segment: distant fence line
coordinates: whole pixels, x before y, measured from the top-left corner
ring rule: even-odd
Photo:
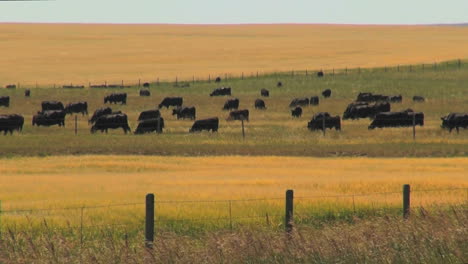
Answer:
[[[14,84],[7,84],[2,86],[8,89],[23,88],[40,88],[38,87],[73,89],[95,88],[95,89],[143,87],[145,83],[154,86],[172,84],[176,87],[189,87],[191,83],[207,83],[216,82],[216,77],[222,80],[236,79],[240,80],[257,78],[265,76],[283,77],[306,76],[313,76],[322,71],[326,77],[327,76],[368,73],[387,72],[413,72],[438,71],[440,68],[445,69],[450,67],[460,69],[465,65],[466,61],[458,59],[448,61],[429,63],[411,64],[377,67],[368,68],[364,67],[327,68],[312,69],[293,69],[289,71],[266,72],[262,71],[255,71],[236,73],[238,74],[228,73],[208,74],[208,76],[202,77],[193,75],[189,77],[182,78],[176,75],[173,79],[161,79],[157,77],[151,80],[144,81],[140,78],[136,81],[126,81],[122,80],[117,83],[115,82],[109,83],[105,80],[101,83],[92,83],[88,81],[77,84],[72,82],[64,84],[55,83],[51,84],[27,83],[23,83],[19,82]]]

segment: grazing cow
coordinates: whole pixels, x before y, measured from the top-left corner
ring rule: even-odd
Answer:
[[[181,97],[165,97],[161,103],[158,106],[159,109],[163,107],[169,108],[171,106],[177,107],[181,107],[183,103],[183,98]]]
[[[257,109],[266,109],[265,102],[261,99],[256,99],[254,105],[256,110]]]
[[[103,84],[99,85],[90,85],[90,88],[107,88],[107,85],[106,84]]]
[[[89,121],[88,122],[88,123],[93,124],[100,116],[107,115],[112,113],[112,109],[110,107],[106,107],[104,108],[100,108],[94,111],[93,115]]]
[[[301,117],[302,113],[302,108],[298,106],[296,107],[294,108],[296,109],[291,110],[291,113],[292,117],[296,117],[297,118]]]
[[[425,98],[422,96],[413,96],[413,102],[425,102]]]
[[[153,119],[148,119],[140,121],[134,133],[135,134],[141,134],[154,132],[158,133],[162,133],[163,132],[164,124],[164,120],[161,116],[157,118]]]
[[[41,111],[37,113],[37,114],[33,116],[32,123],[33,126],[53,126],[51,125],[65,126],[65,120],[66,112],[63,110],[48,110],[46,111]]]
[[[400,95],[396,95],[398,96],[390,96],[389,98],[390,102],[395,103],[401,103],[402,101],[402,96]]]
[[[9,107],[10,103],[10,97],[8,96],[0,96],[0,106],[2,106]]]
[[[229,114],[228,118],[226,119],[227,121],[238,120],[244,120],[249,121],[249,110],[247,109],[243,109],[245,110],[239,110],[231,111]]]
[[[319,105],[319,97],[317,96],[312,96],[310,99],[310,105]]]
[[[221,77],[216,77],[215,82],[219,83],[220,81],[221,83]]]
[[[125,134],[131,130],[128,124],[128,119],[126,114],[122,113],[117,113],[119,114],[112,114],[104,115],[99,117],[91,128],[91,133],[95,133],[98,129],[102,132],[101,133],[105,131],[107,133],[109,128],[110,129],[114,129],[121,128],[123,129]]]
[[[30,97],[30,93],[31,93],[30,89],[26,89],[24,93],[25,97]]]
[[[309,104],[309,98],[296,98],[292,100],[289,106],[289,107],[293,108],[291,107],[302,106],[308,106]]]
[[[172,115],[176,115],[177,117],[177,119],[183,119],[188,118],[192,120],[195,120],[196,118],[196,108],[194,107],[178,107],[180,108],[173,109],[173,111]]]
[[[149,88],[150,87],[150,83],[146,82],[144,83],[143,84],[144,89],[145,88]]]
[[[261,96],[265,97],[269,97],[269,91],[268,90],[263,88],[262,90],[261,88]]]
[[[310,122],[308,122],[308,128],[313,131],[316,130],[323,130],[327,128],[331,129],[335,127],[335,130],[341,130],[341,120],[339,116],[332,116],[327,112],[321,112],[316,114],[315,114]]]
[[[10,89],[16,89],[16,85],[14,84],[9,84],[5,86],[7,87],[5,88]]]
[[[104,103],[106,103],[108,102],[112,104],[112,103],[117,104],[117,103],[126,104],[127,98],[127,93],[113,93],[104,97]]]
[[[138,118],[138,121],[140,121],[152,119],[156,119],[160,117],[161,117],[161,115],[159,110],[147,110],[142,112],[141,112]]]
[[[444,117],[441,117],[442,123],[441,127],[449,130],[450,134],[454,127],[456,129],[457,133],[459,133],[459,129],[460,127],[466,129],[468,126],[468,113],[451,113]]]
[[[142,96],[150,96],[150,91],[146,89],[142,89],[139,91],[139,95]]]
[[[283,85],[281,81],[280,81],[278,82],[277,83],[277,87],[282,87],[282,85]]]
[[[225,103],[223,107],[223,110],[233,110],[231,109],[237,110],[239,106],[239,99],[237,98],[233,98],[235,99],[228,99]]]
[[[88,107],[87,102],[77,102],[75,103],[71,103],[66,106],[64,110],[65,110],[66,114],[81,113],[82,115],[86,114],[87,116],[88,112]]]
[[[369,126],[368,129],[380,128],[389,127],[404,127],[413,126],[413,117],[415,125],[424,126],[424,114],[421,112],[414,112],[410,109],[404,111],[398,112],[384,112],[377,114],[375,118]]]
[[[81,89],[85,87],[82,85],[72,86],[74,85],[63,85],[62,87],[65,89]]]
[[[215,132],[219,131],[218,130],[219,124],[219,119],[216,117],[212,118],[211,118],[200,120],[195,121],[192,127],[189,131],[191,133],[204,130]]]
[[[220,96],[229,95],[230,97],[231,93],[231,88],[229,87],[219,87],[221,88],[216,88],[211,94],[210,92],[210,96]]]
[[[322,71],[318,71],[317,73],[317,77],[323,77],[324,76],[324,72]]]
[[[24,117],[18,114],[12,114],[10,115],[0,115],[0,132],[3,131],[5,136],[9,131],[11,135],[15,129],[18,132],[22,130],[24,122]]]
[[[390,103],[386,102],[378,102],[374,104],[370,104],[366,102],[354,102],[350,104],[349,104],[345,111],[343,115],[343,119],[352,119],[367,118],[371,118],[375,117],[375,115],[381,112],[389,112],[391,108],[391,107]]]
[[[370,102],[385,101],[389,101],[389,96],[377,94],[367,93],[359,93],[357,98],[356,101],[365,102]]]
[[[331,89],[327,89],[323,91],[322,92],[322,96],[325,98],[329,98],[331,95]]]
[[[64,107],[62,103],[57,101],[44,101],[41,103],[42,111],[60,110],[64,110]]]

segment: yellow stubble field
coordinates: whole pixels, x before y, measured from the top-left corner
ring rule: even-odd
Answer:
[[[33,86],[37,83],[41,86],[50,86],[54,84],[81,84],[86,85],[90,82],[96,84],[118,82],[136,83],[139,78],[146,81],[166,80],[199,78],[206,79],[209,74],[213,75],[228,73],[238,75],[242,73],[283,71],[325,68],[368,67],[402,64],[426,63],[468,57],[468,27],[432,26],[364,26],[342,25],[124,25],[65,24],[0,24],[0,85],[19,82],[25,86]]]

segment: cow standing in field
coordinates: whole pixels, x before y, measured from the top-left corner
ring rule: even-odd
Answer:
[[[134,134],[141,134],[153,132],[162,133],[165,126],[164,124],[164,120],[161,116],[159,110],[148,110],[140,113],[138,120],[139,123],[136,130],[135,130]]]
[[[127,115],[123,113],[118,113],[120,114],[112,114],[104,115],[99,117],[91,128],[91,133],[95,133],[98,129],[99,131],[108,133],[108,129],[114,129],[121,128],[123,129],[125,134],[131,130],[128,124],[128,120]]]
[[[31,92],[30,89],[26,89],[24,93],[25,97],[30,97]]]
[[[10,89],[16,89],[16,85],[14,84],[9,84],[5,86],[7,87],[5,88]]]
[[[377,94],[367,93],[359,93],[356,100],[358,102],[372,102],[385,101],[389,101],[389,96]]]
[[[327,90],[322,91],[322,96],[325,98],[329,98],[331,95],[331,90],[329,89],[325,89]]]
[[[249,121],[249,110],[245,109],[243,110],[241,110],[231,111],[227,119],[226,119],[227,121],[238,120],[244,120]]]
[[[112,104],[112,103],[117,104],[117,103],[126,104],[127,100],[127,93],[113,93],[104,97],[104,103],[106,103],[108,102]]]
[[[296,109],[291,110],[291,113],[292,117],[298,118],[301,117],[302,113],[302,108],[298,106],[296,107],[294,108]]]
[[[195,120],[196,118],[196,108],[192,106],[193,107],[182,107],[174,109],[172,115],[176,115],[177,117],[177,119],[184,119],[189,118],[187,119]]]
[[[159,110],[160,109],[163,107],[169,108],[170,106],[177,107],[181,107],[183,103],[183,98],[181,97],[165,97],[162,101],[158,106]]]
[[[223,107],[223,110],[237,110],[239,106],[239,99],[237,98],[233,98],[235,99],[228,99],[225,103]]]
[[[156,109],[157,110],[148,110],[141,112],[138,118],[138,121],[141,121],[151,119],[156,119],[160,117],[161,117],[160,111]]]
[[[216,77],[215,82],[217,83],[221,82],[221,77]]]
[[[197,132],[205,130],[209,131],[216,132],[218,131],[219,123],[219,119],[216,117],[212,118],[211,118],[200,120],[195,121],[192,127],[189,131],[190,133]]]
[[[368,118],[372,118],[376,115],[381,112],[389,112],[391,108],[391,107],[390,103],[386,102],[378,102],[374,104],[370,104],[366,102],[354,102],[350,104],[349,104],[344,113],[343,114],[343,119],[351,119]]]
[[[413,102],[425,102],[425,98],[422,96],[413,96]]]
[[[45,111],[41,111],[34,115],[32,119],[32,125],[35,126],[53,126],[51,125],[65,126],[65,120],[66,112],[63,110],[49,110]]]
[[[331,129],[335,127],[335,130],[341,130],[341,120],[339,116],[332,116],[327,112],[322,112],[314,115],[312,119],[308,124],[308,128],[313,131],[316,130],[323,130],[327,128]]]
[[[468,113],[451,113],[444,117],[441,117],[442,122],[441,127],[449,130],[450,133],[455,128],[458,134],[459,132],[459,128],[464,128],[465,130],[468,126]]]
[[[283,85],[281,81],[277,82],[277,87],[282,87]]]
[[[139,95],[142,96],[150,96],[151,94],[149,90],[145,89],[141,89],[139,92]]]
[[[0,132],[3,131],[5,136],[9,131],[12,136],[13,131],[15,130],[19,132],[22,131],[23,126],[24,122],[24,117],[18,114],[12,114],[10,115],[0,115]]]
[[[210,96],[226,96],[226,95],[230,96],[231,94],[231,87],[219,87],[221,88],[217,88],[210,93]]]
[[[322,71],[318,71],[317,73],[317,77],[323,77],[324,76],[324,72]]]
[[[310,99],[309,103],[311,104],[309,105],[319,105],[319,97],[317,96],[312,96]]]
[[[377,114],[375,118],[369,126],[368,129],[380,128],[389,127],[407,127],[415,125],[424,126],[424,114],[421,112],[414,112],[410,109],[404,111],[398,112],[382,112]]]
[[[10,103],[10,97],[8,96],[0,96],[0,106],[9,107]]]
[[[269,97],[269,90],[263,88],[262,90],[261,88],[261,96],[264,97]]]
[[[103,107],[105,108],[100,108],[94,111],[93,115],[89,121],[88,122],[88,123],[93,124],[100,116],[107,115],[112,113],[112,109],[109,107]]]
[[[303,106],[308,106],[309,104],[309,98],[297,98],[293,99],[289,105],[289,107]]]
[[[88,106],[87,102],[84,101],[82,102],[71,103],[66,106],[64,110],[65,110],[66,114],[80,113],[83,115],[88,115]]]
[[[265,102],[261,99],[256,99],[254,104],[255,108],[255,109],[259,109],[263,110],[266,109]]]
[[[396,95],[398,96],[390,96],[389,98],[390,102],[395,103],[401,103],[402,101],[402,96],[400,95]]]
[[[64,107],[62,103],[58,101],[44,101],[41,103],[41,107],[43,112],[45,111],[60,110],[64,110]]]
[[[145,88],[149,88],[150,87],[150,83],[146,82],[143,84],[144,89]]]

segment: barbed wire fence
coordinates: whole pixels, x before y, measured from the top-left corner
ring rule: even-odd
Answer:
[[[285,197],[278,197],[247,199],[209,200],[156,200],[154,194],[147,194],[146,201],[97,205],[88,205],[57,208],[12,208],[2,209],[0,204],[0,236],[8,230],[37,233],[50,232],[57,232],[80,236],[80,241],[91,238],[85,233],[120,229],[126,232],[145,231],[145,240],[151,242],[155,235],[155,230],[177,231],[195,229],[217,230],[222,229],[230,230],[242,228],[247,225],[252,226],[264,226],[272,228],[285,227],[287,232],[295,225],[310,225],[319,222],[357,217],[392,215],[402,214],[407,219],[410,215],[410,208],[415,211],[419,208],[443,208],[449,206],[462,206],[468,210],[468,187],[453,188],[421,189],[410,190],[410,185],[404,185],[403,192],[382,192],[327,195],[314,195],[294,196],[293,190],[288,190]],[[451,198],[446,201],[440,195]]]

